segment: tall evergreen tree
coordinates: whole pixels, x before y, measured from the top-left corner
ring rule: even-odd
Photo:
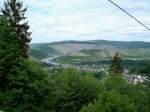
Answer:
[[[28,45],[31,39],[30,40],[30,35],[31,33],[27,30],[29,30],[29,26],[25,16],[24,16],[27,9],[25,8],[23,8],[23,3],[18,1],[19,0],[8,0],[4,2],[4,9],[3,7],[0,11],[1,12],[0,19],[0,86],[0,90],[5,89],[7,88],[8,80],[7,82],[7,77],[8,75],[17,64],[18,66],[18,60],[23,57],[24,58],[28,58],[28,50],[29,46]]]
[[[4,2],[4,8],[1,9],[2,15],[3,16],[7,19],[10,23],[9,23],[13,29],[12,32],[12,33],[16,35],[17,38],[15,39],[18,41],[20,50],[21,50],[20,55],[21,57],[28,58],[28,53],[29,45],[28,45],[31,39],[30,37],[31,33],[30,31],[29,33],[29,26],[27,21],[26,20],[25,13],[27,9],[23,7],[23,3],[18,0],[8,0]]]
[[[7,20],[1,16],[0,19],[0,90],[2,89],[6,89],[7,85],[8,81],[7,83],[7,78],[6,78],[11,71],[16,64],[17,66],[17,61],[20,57],[20,52],[19,45],[16,39],[16,35],[12,33],[12,28]]]
[[[122,74],[123,72],[123,66],[121,64],[121,60],[122,62],[121,57],[120,58],[118,53],[116,53],[111,62],[110,71],[110,73],[115,74]]]

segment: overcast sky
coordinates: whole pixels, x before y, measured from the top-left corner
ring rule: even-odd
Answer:
[[[94,40],[98,39],[126,41],[150,41],[150,31],[146,30],[143,26],[139,25],[136,21],[130,18],[130,17],[106,0],[21,0],[24,1],[24,5],[28,7],[27,18],[28,16],[29,23],[31,27],[32,35],[32,43],[60,41],[65,40]],[[150,27],[150,0],[112,0],[132,14],[141,21]],[[0,0],[0,4],[2,7],[3,0]]]

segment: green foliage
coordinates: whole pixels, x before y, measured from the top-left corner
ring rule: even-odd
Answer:
[[[2,14],[0,17],[0,86],[0,90],[3,90],[7,88],[7,78],[6,78],[13,68],[18,65],[18,60],[23,57],[23,58],[27,58],[28,56],[28,44],[30,41],[30,37],[29,39],[30,34],[28,31],[29,27],[27,22],[24,22],[26,18],[25,17],[26,8],[23,8],[23,3],[16,0],[8,0],[4,2],[4,8],[1,8],[0,13]]]
[[[4,4],[4,9],[1,10],[2,14],[0,17],[0,111],[9,112],[81,112],[146,112],[150,112],[150,89],[142,85],[132,85],[127,83],[123,78],[121,74],[124,71],[120,63],[121,60],[117,53],[112,61],[111,70],[115,77],[110,77],[106,80],[102,79],[102,73],[94,73],[80,72],[76,70],[72,69],[54,69],[50,74],[46,71],[36,62],[30,60],[24,59],[28,57],[28,43],[30,42],[30,38],[29,26],[27,22],[24,22],[26,18],[24,15],[26,11],[26,8],[23,8],[23,4],[17,0],[7,0]],[[43,44],[45,45],[41,45],[32,51],[31,55],[40,59],[44,57],[44,55],[49,56],[52,54],[59,54],[58,52],[47,44]],[[114,46],[121,48],[127,48],[120,42],[113,43],[115,42],[100,41],[96,42],[92,41],[90,42],[82,42],[82,44],[94,44],[98,45],[103,44]],[[128,43],[124,43],[125,45],[129,45],[128,48],[135,48],[139,46],[139,43],[142,44],[140,48],[150,48],[150,44],[142,42],[137,42],[132,44]],[[78,60],[83,59],[84,61],[89,60],[83,64],[89,63],[90,56],[85,57],[83,56],[68,56],[67,61],[73,60],[75,58],[74,63]],[[102,52],[98,50],[86,51],[81,51],[87,54],[93,54],[94,52],[97,57],[97,52]],[[149,71],[149,66],[142,71],[148,73]],[[97,62],[98,63],[107,63],[108,65],[108,60]],[[69,43],[76,44],[81,43],[72,41]],[[149,57],[149,54],[144,56]],[[57,45],[54,42],[53,45]],[[109,55],[109,52],[105,53]],[[43,52],[43,55],[39,54]],[[44,63],[42,63],[44,67]]]
[[[130,84],[125,80],[122,78],[122,75],[118,75],[120,74],[117,75],[113,77],[108,78],[105,82],[105,88],[107,91],[116,90],[118,93],[126,95],[135,90],[134,89],[135,86]]]
[[[85,75],[87,75],[87,73],[91,74],[93,77],[99,80],[101,80],[105,78],[106,78],[106,73],[99,71],[101,72],[85,72]],[[84,74],[84,71],[83,72]]]
[[[18,41],[19,47],[20,51],[21,50],[20,54],[21,52],[20,56],[26,58],[28,57],[28,51],[29,47],[28,45],[31,39],[30,40],[30,35],[31,33],[27,30],[29,30],[29,26],[27,21],[26,20],[25,13],[27,9],[28,8],[23,8],[23,3],[18,0],[8,0],[4,2],[4,8],[1,8],[1,12],[3,17],[9,21],[9,25],[12,27],[11,33],[13,33],[16,37],[16,41]]]
[[[142,99],[140,101],[137,107],[138,107],[139,112],[150,112],[150,90],[149,90],[146,95],[144,95]]]
[[[20,57],[20,55],[19,44],[18,44],[16,39],[16,35],[15,35],[11,33],[12,29],[12,27],[10,26],[8,21],[4,18],[2,20],[1,18],[0,29],[0,86],[1,84],[0,89],[5,89],[7,86],[7,81],[6,79],[7,75],[12,69],[16,64],[17,66],[17,62]]]
[[[123,66],[121,64],[121,59],[118,54],[117,52],[113,59],[110,67],[110,74],[114,74],[112,75],[116,74],[120,74],[123,73]]]
[[[107,91],[111,90],[115,90],[122,94],[125,94],[129,92],[127,91],[131,88],[129,88],[130,86],[131,85],[127,83],[127,81],[122,78],[122,75],[118,74],[113,77],[109,77],[105,82],[105,88]]]
[[[150,62],[148,61],[142,64],[140,64],[142,65],[137,67],[136,65],[134,68],[134,66],[130,69],[130,73],[144,74],[150,74]]]
[[[91,76],[85,75],[84,76],[79,72],[73,69],[68,69],[55,74],[53,77],[54,77],[54,89],[51,96],[49,101],[53,101],[49,104],[51,107],[50,111],[51,110],[53,112],[77,112],[81,109],[83,105],[87,104],[90,102],[94,101],[94,99],[96,99],[98,95],[101,91],[102,90],[102,86],[100,84],[96,79]]]
[[[101,94],[100,94],[99,98],[92,104],[92,103],[87,106],[86,106],[80,111],[83,112],[136,112],[135,110],[135,106],[130,102],[129,97],[125,96],[126,95],[121,95],[114,91],[110,91],[110,92],[105,91]]]
[[[24,60],[22,60],[19,62],[19,66],[14,68],[8,76],[8,80],[9,86],[8,84],[9,89],[7,91],[1,92],[0,93],[1,97],[2,96],[0,99],[1,105],[1,109],[2,109],[7,112],[38,112],[40,108],[40,107],[46,99],[50,90],[50,84],[48,80],[49,78],[48,73],[41,68],[36,62]]]
[[[118,93],[122,95],[125,95],[130,98],[130,102],[131,100],[132,102],[135,106],[136,108],[134,109],[138,112],[147,112],[146,109],[148,109],[150,102],[149,98],[148,97],[150,94],[149,95],[150,90],[146,87],[145,87],[142,85],[134,85],[127,83],[120,75],[120,78],[117,74],[117,76],[113,77],[110,78],[105,81],[105,87],[106,91],[110,91],[114,90]]]

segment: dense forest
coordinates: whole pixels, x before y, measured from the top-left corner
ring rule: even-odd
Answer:
[[[66,69],[60,68],[54,69],[50,71],[45,70],[41,62],[35,60],[29,57],[29,44],[31,40],[30,35],[29,26],[25,13],[28,9],[23,7],[23,3],[17,0],[7,0],[4,4],[0,11],[0,63],[0,111],[5,112],[150,112],[150,75],[148,81],[141,84],[135,84],[137,85],[129,84],[123,77],[123,67],[120,62],[121,62],[121,58],[116,54],[110,63],[110,68],[107,75],[101,76],[103,74],[97,74],[90,72],[84,72],[71,68]],[[143,72],[147,70],[147,74],[149,72],[150,66],[146,65],[147,66],[143,66],[144,71],[139,70],[139,72]]]

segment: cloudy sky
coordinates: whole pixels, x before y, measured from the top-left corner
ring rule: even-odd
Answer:
[[[28,7],[27,17],[31,26],[32,36],[32,43],[47,42],[59,41],[66,40],[92,40],[101,39],[110,40],[133,41],[150,41],[150,31],[147,30],[142,26],[123,12],[106,0],[21,0],[25,3],[23,4]],[[150,27],[150,0],[111,0],[113,1],[132,14],[141,21]],[[2,7],[3,0],[0,0],[0,4]]]

